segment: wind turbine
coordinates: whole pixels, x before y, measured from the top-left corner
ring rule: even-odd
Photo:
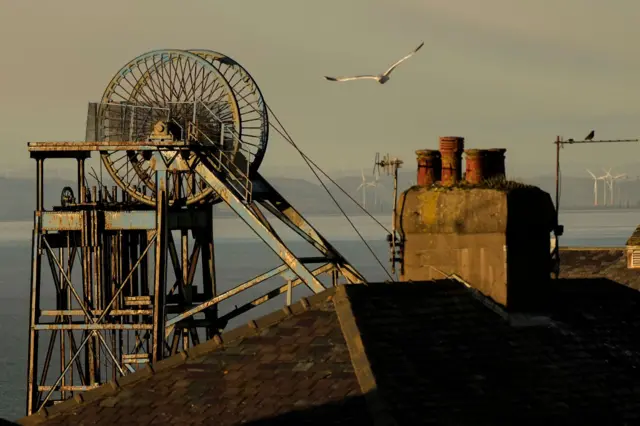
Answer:
[[[612,206],[614,205],[614,185],[615,181],[626,176],[626,174],[620,174],[613,176],[611,174],[611,168],[607,170],[602,169],[606,174],[603,176],[605,181],[609,188],[609,205]],[[605,198],[605,205],[606,203],[606,196]]]
[[[589,169],[586,169],[589,174],[593,177],[594,181],[594,206],[598,206],[598,202],[597,183],[599,179],[599,178],[594,175]]]
[[[607,201],[607,185],[609,188],[611,192],[612,187],[611,180],[612,177],[610,171],[611,173],[611,168],[607,170],[603,169],[602,170],[606,174],[600,177],[604,182],[603,187],[603,205],[605,206],[610,205]],[[612,198],[611,193],[609,196],[610,200]]]
[[[355,191],[358,191],[362,189],[362,207],[366,209],[366,196],[367,182],[364,174],[364,170],[362,168],[361,170],[362,182]]]
[[[382,207],[382,203],[378,196],[378,190],[380,187],[384,188],[384,184],[383,186],[379,181],[379,174],[374,174],[374,180],[366,183],[366,186],[369,187],[373,188],[374,198],[374,207],[380,205],[380,210]]]
[[[610,190],[610,195],[611,205],[614,205],[614,184],[617,180],[626,178],[627,174],[619,174],[611,177]],[[618,186],[618,199],[620,195],[620,189]]]
[[[378,197],[377,188],[378,184],[377,182],[378,178],[376,177],[373,181],[367,182],[366,182],[365,186],[373,188],[374,198],[374,207],[377,206],[378,201]]]

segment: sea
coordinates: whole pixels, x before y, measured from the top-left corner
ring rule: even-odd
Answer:
[[[0,222],[0,418],[14,420],[24,415],[25,410],[30,272],[30,254],[31,222]],[[309,216],[308,220],[328,240],[371,282],[388,280],[391,275],[388,263],[389,256],[386,230],[391,228],[391,216],[378,216],[373,219],[365,216],[349,217],[331,216],[317,217]],[[235,218],[222,218],[214,220],[216,271],[219,291],[225,291],[280,264],[277,258],[246,224]],[[626,240],[640,222],[640,210],[623,209],[619,210],[574,210],[561,213],[560,221],[565,227],[565,234],[560,240],[560,246],[580,246],[619,247],[624,245]],[[251,289],[220,307],[222,313],[231,309],[234,305],[251,300],[269,290],[285,283],[280,277]],[[276,230],[292,251],[299,256],[313,255],[313,251],[290,230],[276,226]],[[230,328],[246,322],[249,318],[259,316],[279,308],[284,302],[281,296],[252,311],[243,317],[229,323]],[[301,285],[294,292],[294,299],[310,292]],[[45,301],[51,302],[53,292],[45,289],[43,295]]]

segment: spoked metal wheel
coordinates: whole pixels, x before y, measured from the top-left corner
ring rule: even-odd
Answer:
[[[147,141],[160,121],[170,124],[176,139],[184,140],[190,123],[197,123],[199,135],[209,143],[218,145],[232,161],[242,147],[237,136],[242,134],[242,123],[238,103],[230,84],[210,62],[195,54],[180,50],[157,50],[141,55],[124,66],[114,77],[105,91],[98,109],[97,124],[102,141]],[[149,205],[155,204],[155,166],[163,159],[159,153],[148,151],[115,151],[102,154],[103,163],[114,180],[135,199]],[[195,161],[195,155],[188,152],[182,157],[185,161],[172,163],[168,169],[169,177],[168,181],[169,203],[190,204],[206,201],[215,201],[213,190],[185,165]]]
[[[213,65],[230,84],[237,102],[242,126],[239,138],[243,143],[242,154],[250,158],[250,171],[256,171],[263,160],[267,145],[269,130],[268,111],[261,92],[257,84],[248,71],[233,59],[221,53],[210,50],[200,49],[192,49],[188,51],[203,58]]]

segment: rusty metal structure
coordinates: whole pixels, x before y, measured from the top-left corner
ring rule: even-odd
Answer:
[[[155,50],[139,56],[122,67],[108,85],[99,103],[89,103],[85,142],[30,142],[27,149],[36,163],[37,192],[33,231],[27,391],[27,415],[127,374],[219,334],[228,321],[277,296],[287,294],[285,303],[290,304],[294,287],[304,284],[317,294],[328,285],[366,282],[363,276],[257,171],[266,153],[269,131],[268,108],[254,79],[240,64],[223,54],[206,50]],[[282,261],[281,265],[222,292],[216,282],[213,225],[213,206],[224,201]],[[64,187],[59,205],[47,208],[42,200],[45,186],[44,163],[54,159],[74,160],[77,164],[77,187]],[[266,213],[297,233],[319,252],[316,257],[296,257],[276,231]],[[222,316],[218,310],[219,303],[280,274],[284,284],[256,298],[250,296]],[[85,172],[86,159],[97,153],[116,186],[90,185]],[[50,307],[43,306],[43,289],[52,285],[56,302]],[[201,270],[201,287],[196,284],[196,271]]]

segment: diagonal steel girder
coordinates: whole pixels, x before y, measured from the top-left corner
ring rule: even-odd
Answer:
[[[196,165],[195,170],[206,183],[210,185],[229,206],[269,247],[291,270],[295,274],[315,293],[321,293],[325,288],[322,284],[296,257],[280,239],[269,230],[249,207],[241,199],[236,193],[227,186],[214,170],[216,169],[203,152],[198,154],[200,158],[200,162]]]

